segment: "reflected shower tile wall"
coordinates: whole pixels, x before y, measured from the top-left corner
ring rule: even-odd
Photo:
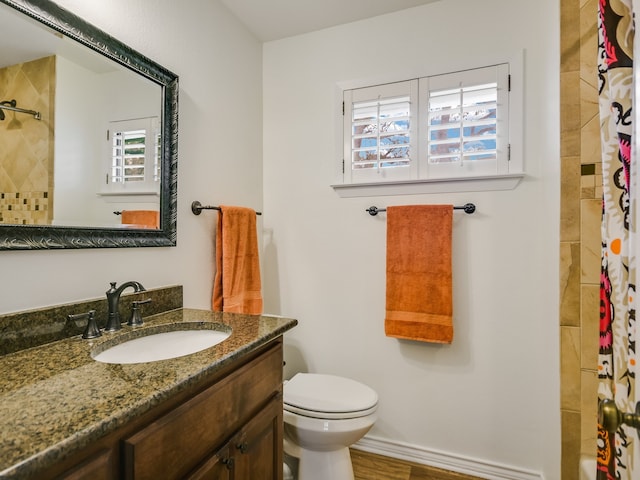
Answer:
[[[33,225],[40,225],[48,223],[49,213],[49,203],[48,192],[24,192],[18,193],[0,192],[0,224]]]
[[[37,120],[29,115],[5,110],[4,120],[0,120],[0,224],[51,225],[53,215],[54,131],[54,111],[56,80],[56,56],[49,56],[44,58],[0,68],[0,101],[16,100],[17,106],[40,112],[42,120]]]

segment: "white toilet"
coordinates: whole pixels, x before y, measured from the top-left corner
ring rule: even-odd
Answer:
[[[363,384],[350,379],[337,376],[320,374],[299,373],[284,384],[284,449],[286,454],[300,459],[297,480],[353,480],[354,476],[349,451],[349,447],[363,437],[375,423],[378,397],[374,390]]]

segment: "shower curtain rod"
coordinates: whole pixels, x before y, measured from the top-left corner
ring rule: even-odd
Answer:
[[[12,101],[0,102],[0,109],[3,109],[20,113],[25,113],[33,116],[36,120],[41,120],[41,116],[40,112],[20,108],[15,106],[17,101],[13,100],[10,100]]]
[[[191,205],[191,209],[194,215],[200,215],[203,209],[204,210],[214,210],[221,211],[221,208],[217,206],[204,206],[198,201],[194,201]],[[262,212],[257,212],[256,210],[256,215],[262,215]]]
[[[475,205],[472,203],[467,203],[462,206],[453,206],[453,210],[464,210],[465,213],[470,214],[474,213],[476,209]],[[372,216],[376,215],[380,212],[385,212],[387,208],[380,209],[375,206],[372,206],[365,210],[367,212]]]

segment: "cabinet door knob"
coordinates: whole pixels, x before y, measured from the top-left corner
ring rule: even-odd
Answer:
[[[227,469],[231,470],[233,468],[234,464],[234,459],[232,458],[226,458],[221,460],[224,465],[226,465]]]
[[[242,454],[246,453],[248,449],[248,444],[245,442],[243,442],[236,445],[237,449],[239,449]]]

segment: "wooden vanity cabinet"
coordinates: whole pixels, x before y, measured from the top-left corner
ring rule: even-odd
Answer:
[[[234,480],[249,479],[263,479],[274,480],[282,478],[283,461],[282,450],[283,436],[283,416],[281,398],[273,401],[240,430],[239,434],[232,440],[230,447],[234,455],[232,455],[233,463]]]
[[[282,341],[278,338],[248,360],[239,360],[211,383],[200,387],[189,395],[181,395],[180,401],[159,407],[131,425],[125,426],[92,448],[76,455],[64,463],[73,465],[61,474],[46,477],[72,479],[82,478],[127,479],[176,479],[181,478],[227,480],[282,480],[283,415],[282,410]]]
[[[190,480],[237,480],[256,479],[274,480],[282,478],[282,407],[281,402],[275,399],[251,420],[217,452],[192,473],[186,477]]]
[[[118,477],[118,472],[113,461],[113,451],[110,449],[102,449],[95,454],[86,458],[56,478],[62,478],[66,480],[83,480],[87,479],[96,480],[109,480]]]
[[[189,475],[187,476],[187,480],[231,480],[234,478],[233,473],[234,462],[231,458],[231,450],[228,444],[226,446],[217,452],[208,459],[202,465]]]

